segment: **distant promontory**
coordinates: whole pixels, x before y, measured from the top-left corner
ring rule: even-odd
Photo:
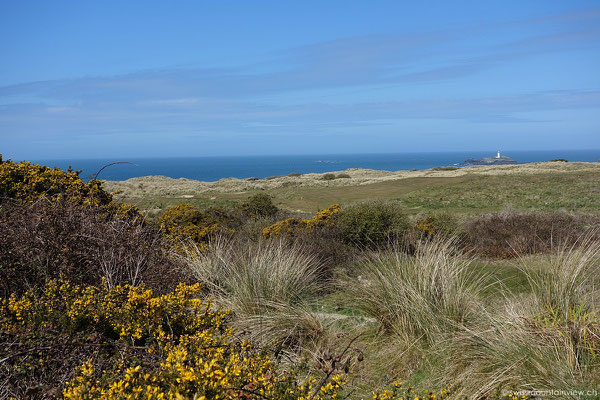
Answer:
[[[496,157],[485,157],[480,159],[470,158],[466,160],[459,165],[463,166],[487,165],[499,165],[518,164],[515,160],[509,157],[501,155],[499,151]]]

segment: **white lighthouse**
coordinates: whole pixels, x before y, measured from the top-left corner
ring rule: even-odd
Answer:
[[[497,154],[496,158],[499,159],[501,158],[501,154],[499,150],[497,153]]]

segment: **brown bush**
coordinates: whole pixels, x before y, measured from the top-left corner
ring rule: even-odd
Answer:
[[[115,218],[99,207],[79,206],[64,200],[50,201],[42,198],[31,205],[4,203],[0,211],[0,297],[13,293],[22,293],[29,288],[38,286],[50,278],[56,278],[63,275],[76,284],[99,284],[104,277],[109,285],[143,283],[162,293],[181,279],[178,266],[168,255],[160,230],[139,219],[129,219]]]
[[[463,224],[463,246],[481,256],[496,258],[507,258],[514,257],[520,254],[530,254],[546,252],[560,244],[569,244],[573,243],[584,234],[594,230],[599,239],[600,217],[569,214],[564,212],[544,213],[537,212],[531,213],[520,213],[509,211],[486,214],[470,220]]]

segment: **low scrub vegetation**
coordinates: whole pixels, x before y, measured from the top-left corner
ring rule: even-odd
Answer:
[[[166,240],[157,228],[140,219],[122,219],[106,213],[103,208],[74,204],[64,199],[53,201],[42,198],[32,204],[4,203],[0,209],[0,294],[22,293],[28,289],[37,287],[46,280],[67,276],[73,283],[97,285],[104,278],[108,285],[130,284],[135,285],[143,283],[159,291],[181,280],[177,263],[173,261],[165,244]]]
[[[521,254],[531,254],[547,252],[557,246],[567,243],[574,243],[581,237],[592,231],[596,231],[600,223],[600,218],[595,216],[583,216],[564,212],[542,213],[538,212],[522,213],[511,211],[486,214],[469,220],[463,224],[464,246],[482,256],[498,258],[507,257],[514,257]]]
[[[153,222],[143,218],[136,208],[116,203],[97,181],[82,182],[75,171],[50,170],[33,164],[0,162],[0,206],[0,399],[291,399],[513,399],[520,390],[597,390],[600,384],[600,292],[600,219],[574,214],[507,211],[457,217],[436,209],[409,216],[398,201],[333,205],[309,215],[280,210],[267,194],[259,193],[236,205],[204,208],[190,205],[174,206]]]
[[[408,230],[410,225],[408,218],[399,204],[391,202],[374,202],[359,203],[352,205],[344,209],[338,217],[337,222],[341,234],[346,241],[359,246],[372,247],[380,246],[390,242],[399,241]]]
[[[430,169],[433,171],[454,171],[459,169],[459,167],[451,166],[442,166],[440,167],[436,167]]]

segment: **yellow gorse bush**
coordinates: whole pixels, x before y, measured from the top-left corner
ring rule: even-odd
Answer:
[[[290,218],[278,222],[268,227],[264,228],[262,233],[265,238],[285,236],[285,235],[292,236],[297,233],[300,232],[334,224],[334,218],[341,210],[339,204],[334,204],[328,208],[320,211],[315,214],[311,220],[305,220],[298,218]]]
[[[134,206],[128,204],[114,203],[112,194],[102,189],[101,181],[93,180],[86,183],[78,176],[82,171],[70,169],[65,171],[58,169],[23,161],[17,163],[9,160],[3,161],[0,154],[0,199],[5,198],[15,199],[27,203],[31,203],[43,197],[52,201],[65,200],[77,205],[103,207],[108,215],[113,215],[119,218],[143,218],[142,213]]]
[[[158,218],[157,222],[162,231],[171,242],[174,249],[179,252],[185,253],[190,243],[192,243],[203,252],[206,248],[206,242],[210,239],[220,234],[232,234],[232,230],[221,225],[216,219],[212,218],[203,212],[197,207],[186,204],[181,204],[170,208]]]
[[[436,233],[435,219],[433,216],[429,216],[419,221],[416,226],[417,231],[419,231],[423,233],[428,236],[434,236]]]
[[[101,188],[101,182],[96,180],[86,183],[79,177],[80,171],[75,171],[70,168],[66,171],[22,161],[18,163],[10,161],[3,161],[0,157],[0,196],[17,199],[26,202],[32,202],[43,196],[50,198],[65,197],[77,204],[102,205],[108,205],[112,200],[112,196]]]
[[[344,376],[336,375],[325,384],[316,387],[314,377],[300,383],[294,371],[284,371],[270,358],[258,352],[246,343],[234,341],[232,331],[227,325],[228,312],[216,309],[211,302],[197,297],[201,286],[180,284],[172,293],[155,297],[151,290],[133,286],[101,287],[79,287],[64,281],[48,281],[42,292],[30,292],[19,298],[14,295],[0,302],[0,334],[11,338],[15,344],[8,348],[0,348],[0,359],[6,359],[5,367],[16,375],[44,376],[45,367],[51,372],[56,368],[48,353],[35,351],[39,348],[60,346],[66,362],[78,356],[71,350],[86,348],[85,359],[77,359],[67,384],[61,390],[65,399],[230,399],[257,398],[276,399],[309,399],[315,392],[315,399],[335,399],[343,384]]]

